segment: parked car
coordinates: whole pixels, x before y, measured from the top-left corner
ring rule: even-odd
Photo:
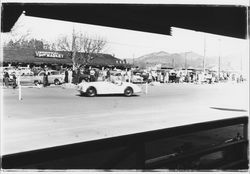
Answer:
[[[53,84],[54,83],[56,85],[58,85],[64,82],[64,73],[58,72],[60,71],[53,70],[49,70],[48,73],[48,82],[49,84]],[[40,72],[39,72],[37,76],[35,78],[34,82],[36,85],[42,83],[43,83],[43,79],[45,72],[46,71],[42,71]]]
[[[0,73],[3,74],[4,72],[8,72],[10,74],[15,72],[16,71],[15,67],[11,66],[7,66],[9,67],[0,67]]]
[[[87,96],[92,97],[101,94],[123,94],[126,96],[131,96],[136,93],[140,93],[141,92],[141,88],[138,85],[126,82],[118,81],[114,82],[101,81],[97,82],[84,82],[80,83],[77,87],[77,89],[80,93],[82,95],[86,94]]]
[[[34,71],[33,73],[32,70],[30,68],[26,67],[18,67],[17,70],[17,74],[19,75],[26,76],[30,76],[34,75]]]
[[[143,76],[142,78],[140,73],[137,73],[133,75],[131,80],[133,84],[134,83],[143,83]]]
[[[110,73],[111,77],[110,75],[111,82],[112,80],[114,82],[122,79],[122,75],[120,71],[111,71]]]

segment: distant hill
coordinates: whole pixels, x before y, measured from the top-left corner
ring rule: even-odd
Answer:
[[[134,63],[134,65],[141,67],[146,67],[153,66],[159,64],[163,65],[161,66],[172,68],[172,67],[179,68],[185,68],[185,63],[187,67],[187,68],[191,68],[202,69],[203,67],[203,55],[200,55],[194,52],[190,52],[178,53],[171,54],[163,51],[159,51],[161,52],[156,52],[144,55],[140,57],[134,59],[127,59],[128,64],[129,63]],[[205,61],[206,67],[207,68],[212,69],[210,68],[216,69],[217,66],[218,68],[218,57],[206,57]],[[221,66],[225,69],[232,69],[231,65],[232,59],[227,58],[226,60],[224,57],[223,63],[222,61]]]

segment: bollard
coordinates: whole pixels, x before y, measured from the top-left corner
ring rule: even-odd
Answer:
[[[22,100],[21,93],[21,85],[19,83],[19,100]]]
[[[18,79],[18,83],[19,91],[19,100],[22,100],[21,88],[20,77],[19,75]]]
[[[146,86],[145,93],[147,96],[148,90],[148,83],[146,81]]]

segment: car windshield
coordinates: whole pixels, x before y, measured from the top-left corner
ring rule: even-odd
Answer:
[[[53,71],[52,70],[51,75],[58,75],[61,74],[57,71]]]
[[[41,76],[42,76],[46,73],[44,72],[42,72],[38,75]]]

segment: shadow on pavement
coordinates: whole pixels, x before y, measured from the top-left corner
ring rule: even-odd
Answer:
[[[104,94],[100,95],[96,95],[95,97],[127,97],[125,95],[121,94]],[[82,94],[78,94],[75,96],[82,97],[89,97],[85,94],[81,95]],[[135,94],[129,97],[126,98],[134,97],[138,97],[141,95],[137,95]]]
[[[211,107],[209,108],[214,109],[226,111],[230,111],[243,112],[247,112],[247,110],[241,109],[237,109],[225,108]]]

